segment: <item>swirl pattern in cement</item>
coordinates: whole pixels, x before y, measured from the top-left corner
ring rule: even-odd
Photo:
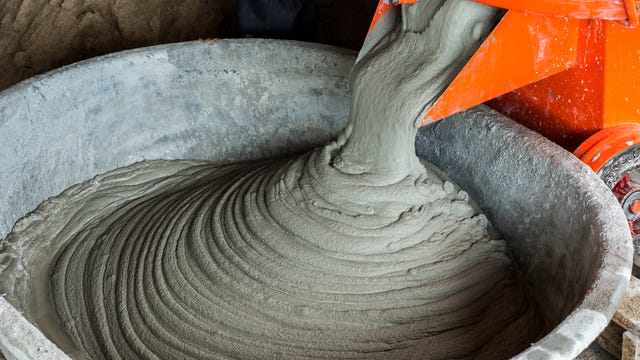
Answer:
[[[469,205],[466,193],[435,176],[425,175],[385,186],[358,181],[330,167],[330,146],[295,159],[228,164],[145,162],[101,176],[93,182],[100,185],[90,192],[68,193],[65,203],[75,208],[75,218],[80,220],[52,270],[51,287],[56,311],[75,343],[93,358],[237,358],[301,359],[306,358],[413,358],[450,359],[493,350],[485,346],[511,325],[519,328],[533,319],[527,301],[518,301],[519,292],[504,251],[504,242],[488,235],[486,218]],[[525,336],[499,351],[514,352]],[[169,169],[177,174],[155,178],[149,174],[165,174]],[[354,202],[345,193],[361,192]]]

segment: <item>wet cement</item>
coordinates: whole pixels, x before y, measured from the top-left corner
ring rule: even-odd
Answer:
[[[403,9],[402,23],[361,57],[352,74],[351,118],[348,126],[336,141],[297,157],[237,163],[216,163],[196,161],[149,161],[118,169],[71,188],[41,206],[32,218],[25,219],[12,236],[43,236],[61,247],[49,272],[51,301],[38,319],[41,327],[50,335],[63,327],[76,348],[61,344],[77,357],[108,358],[267,358],[290,359],[313,358],[412,358],[445,359],[475,357],[493,359],[514,355],[536,339],[540,327],[503,242],[491,230],[490,224],[458,187],[421,163],[414,153],[415,125],[491,28],[497,13],[492,9],[466,0],[426,1]]]

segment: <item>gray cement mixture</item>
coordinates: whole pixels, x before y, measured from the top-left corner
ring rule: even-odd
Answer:
[[[42,330],[75,357],[136,359],[177,358],[301,359],[306,358],[356,359],[402,359],[505,358],[516,354],[536,339],[543,329],[508,256],[505,242],[499,239],[465,193],[415,156],[414,141],[418,122],[492,28],[497,10],[467,0],[421,1],[402,10],[401,22],[363,52],[353,71],[350,123],[337,140],[298,157],[234,163],[195,161],[148,161],[117,169],[73,187],[51,199],[18,223],[10,237],[41,237],[51,244],[42,263],[49,276],[35,280],[32,289],[37,314],[31,314]]]
[[[235,0],[140,0],[132,1],[110,0],[0,0],[0,76],[0,90],[32,76],[92,57],[122,50],[158,44],[218,37],[235,37]]]

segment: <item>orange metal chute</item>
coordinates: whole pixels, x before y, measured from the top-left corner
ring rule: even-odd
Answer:
[[[474,0],[485,4],[509,9],[500,22],[426,115],[423,124],[440,119],[484,102],[522,124],[539,132],[571,151],[583,140],[599,130],[621,123],[640,122],[640,57],[640,31],[636,0]],[[383,0],[379,5],[372,27],[382,14],[392,6],[414,3],[418,0],[399,0],[390,5]]]
[[[523,12],[536,13],[540,14],[567,17],[578,19],[628,20],[626,5],[627,1],[621,0],[545,0],[525,1],[503,0],[474,0],[478,2],[493,6]]]
[[[434,121],[479,104],[511,91],[570,68],[576,61],[576,44],[578,36],[578,24],[579,20],[509,11],[492,32],[426,115],[422,125]]]
[[[539,132],[569,150],[575,149],[582,141],[592,134],[602,129],[623,123],[640,122],[640,86],[638,82],[640,71],[640,28],[630,28],[618,21],[592,20],[579,20],[576,63],[567,70],[515,90],[490,101],[489,105],[524,125]]]

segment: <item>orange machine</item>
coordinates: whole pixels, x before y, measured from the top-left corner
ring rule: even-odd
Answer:
[[[426,115],[423,125],[476,105],[484,103],[571,151],[602,177],[618,198],[629,221],[635,242],[640,242],[640,179],[635,170],[640,169],[640,28],[636,0],[474,0],[485,4],[507,9],[505,15],[462,70]],[[414,3],[419,0],[380,0],[371,27],[390,7]]]

